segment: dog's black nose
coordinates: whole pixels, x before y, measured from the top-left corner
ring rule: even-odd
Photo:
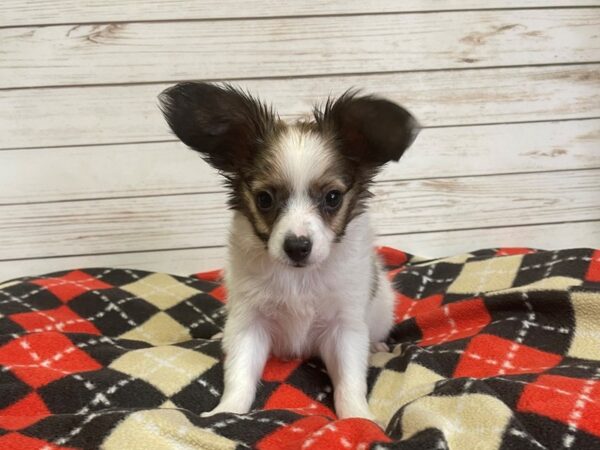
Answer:
[[[285,252],[291,260],[297,263],[301,263],[306,260],[310,252],[312,247],[312,243],[307,237],[303,236],[288,235],[285,239],[283,247]]]

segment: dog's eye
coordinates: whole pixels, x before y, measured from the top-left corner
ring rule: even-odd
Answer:
[[[324,203],[326,208],[332,210],[336,209],[340,206],[342,198],[342,194],[340,191],[336,190],[332,190],[327,193],[324,198]]]
[[[256,202],[259,209],[263,211],[268,211],[273,205],[273,198],[271,194],[266,191],[262,191],[257,194],[256,198]]]

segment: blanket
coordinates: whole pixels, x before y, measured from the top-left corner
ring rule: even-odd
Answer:
[[[320,359],[289,361],[270,359],[264,371],[252,412],[244,415],[223,414],[203,419],[199,414],[216,406],[223,389],[222,354],[219,337],[225,318],[226,293],[218,271],[185,277],[135,270],[92,268],[22,278],[0,284],[0,449],[242,449],[585,449],[600,448],[600,250],[570,249],[550,252],[527,249],[489,249],[443,259],[425,260],[388,248],[379,249],[397,291],[396,322],[388,341],[391,351],[371,354],[368,378],[370,407],[382,425],[363,419],[338,420],[334,414],[331,382]]]

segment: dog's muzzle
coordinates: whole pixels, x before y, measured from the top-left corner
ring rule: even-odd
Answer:
[[[292,262],[293,261],[296,265],[302,265],[307,259],[310,254],[312,247],[312,241],[305,236],[288,235],[285,239],[283,244],[283,248],[286,254]]]

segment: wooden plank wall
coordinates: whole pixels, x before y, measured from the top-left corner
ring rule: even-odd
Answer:
[[[427,256],[441,256],[485,247],[522,246],[553,248],[584,246],[600,247],[600,0],[350,0],[289,2],[249,0],[136,1],[10,0],[0,3],[0,279],[83,266],[125,266],[183,274],[222,266],[229,213],[223,208],[224,190],[214,171],[170,135],[157,108],[156,94],[176,81],[190,79],[234,82],[273,102],[286,119],[306,113],[313,104],[353,86],[397,100],[413,111],[425,128],[399,165],[388,166],[376,182],[373,208],[380,243]]]

